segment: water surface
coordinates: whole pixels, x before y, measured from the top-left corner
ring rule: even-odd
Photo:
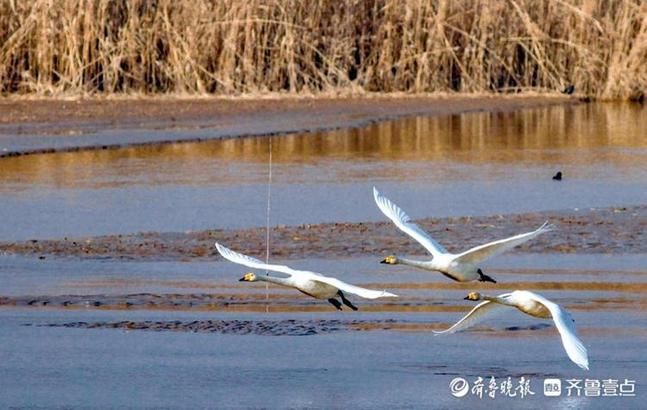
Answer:
[[[634,105],[596,104],[542,108],[509,113],[479,113],[440,118],[413,118],[381,123],[364,128],[272,137],[272,223],[291,225],[322,222],[381,220],[382,216],[372,202],[371,187],[377,185],[415,218],[516,213],[531,211],[646,203],[647,197],[647,109]],[[0,226],[0,238],[4,239],[55,238],[144,231],[180,231],[213,228],[264,226],[266,220],[269,138],[250,138],[85,152],[35,155],[0,160],[0,207],[3,219],[12,221]],[[560,169],[566,179],[556,183],[550,178]]]
[[[159,296],[177,300],[205,296],[230,298],[239,304],[205,306],[190,304],[141,306],[30,304],[0,306],[0,407],[162,407],[185,408],[233,407],[338,408],[445,408],[458,406],[573,409],[642,408],[647,379],[645,294],[647,279],[645,254],[504,254],[483,265],[487,273],[499,279],[499,284],[457,284],[438,274],[379,264],[379,257],[289,259],[290,266],[326,273],[357,284],[395,291],[401,299],[369,301],[351,297],[361,311],[336,312],[324,301],[317,301],[292,290],[237,282],[248,269],[221,261],[130,261],[0,255],[0,300],[58,299],[76,296],[88,299]],[[444,118],[417,118],[377,124],[364,129],[271,137],[273,159],[272,218],[273,224],[384,220],[370,197],[374,183],[416,217],[492,214],[647,203],[647,172],[646,109],[628,105],[583,105],[575,107],[554,107],[503,114],[473,114]],[[99,151],[26,156],[0,159],[0,239],[7,240],[137,232],[260,226],[265,225],[269,138],[252,138]],[[495,294],[518,288],[534,289],[570,310],[590,355],[591,370],[586,373],[568,360],[556,331],[548,322],[524,316],[513,309],[467,332],[449,337],[434,337],[430,330],[450,326],[474,305],[461,298],[473,288]],[[73,322],[243,320],[308,322],[352,320],[395,323],[389,331],[369,326],[312,336],[277,336],[59,327]],[[543,379],[635,380],[636,397],[543,397]],[[464,377],[472,384],[478,377],[517,381],[529,377],[534,394],[526,398],[453,398],[448,389],[453,377]],[[560,169],[566,180],[555,183],[550,177]]]

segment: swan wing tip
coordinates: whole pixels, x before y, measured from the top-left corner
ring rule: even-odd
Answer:
[[[385,197],[383,197],[379,190],[374,186],[373,189],[373,193],[374,199],[378,205],[385,200]]]
[[[583,369],[588,371],[589,370],[589,359],[586,351],[585,349],[582,353],[582,357],[579,357],[577,361],[576,362],[577,365]]]
[[[573,360],[576,365],[584,370],[590,370],[589,365],[588,357],[584,357],[577,361]]]
[[[556,225],[549,223],[549,221],[547,220],[541,225],[539,229],[541,232],[545,232],[557,230],[557,229]]]

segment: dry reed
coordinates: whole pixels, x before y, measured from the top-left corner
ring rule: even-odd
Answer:
[[[579,93],[605,99],[639,98],[647,89],[647,3],[643,0],[462,0],[458,1],[388,0],[197,0],[191,1],[143,0],[0,0],[0,93],[30,95],[150,93],[242,95],[272,92],[309,93],[332,92],[479,92],[533,90],[557,91],[572,83]]]

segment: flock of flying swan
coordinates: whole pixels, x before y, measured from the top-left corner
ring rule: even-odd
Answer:
[[[373,191],[375,201],[380,210],[401,230],[421,244],[432,256],[431,260],[413,260],[389,255],[380,262],[387,264],[401,264],[432,271],[437,271],[454,281],[463,282],[476,281],[497,283],[494,279],[484,273],[479,266],[483,261],[513,248],[543,233],[553,230],[555,226],[545,223],[536,230],[478,246],[458,254],[450,253],[427,233],[414,223],[404,211],[382,194],[374,186]],[[544,297],[529,291],[518,290],[495,296],[483,295],[477,292],[471,292],[464,299],[474,301],[482,301],[454,325],[443,331],[433,331],[438,335],[454,333],[468,328],[508,306],[513,307],[528,315],[544,319],[552,319],[561,337],[564,348],[570,359],[581,368],[588,370],[589,366],[586,348],[577,336],[574,321],[568,312],[558,305]],[[239,280],[251,282],[263,281],[293,288],[311,297],[326,300],[339,310],[345,305],[353,310],[358,310],[346,297],[346,293],[369,299],[398,296],[385,290],[372,290],[346,283],[338,279],[315,272],[293,269],[284,265],[267,264],[255,258],[235,252],[216,242],[217,251],[227,260],[254,269],[277,272],[289,275],[284,277],[247,273]]]

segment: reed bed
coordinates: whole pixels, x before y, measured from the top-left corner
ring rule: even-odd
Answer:
[[[574,83],[577,93],[603,99],[641,99],[647,89],[647,5],[644,0],[463,0],[456,1],[390,0],[197,0],[189,1],[149,0],[0,0],[0,92],[4,94],[50,95],[73,94],[204,94],[233,95],[284,92],[293,94],[395,92],[415,93],[444,92],[480,93],[533,90],[554,92]]]

